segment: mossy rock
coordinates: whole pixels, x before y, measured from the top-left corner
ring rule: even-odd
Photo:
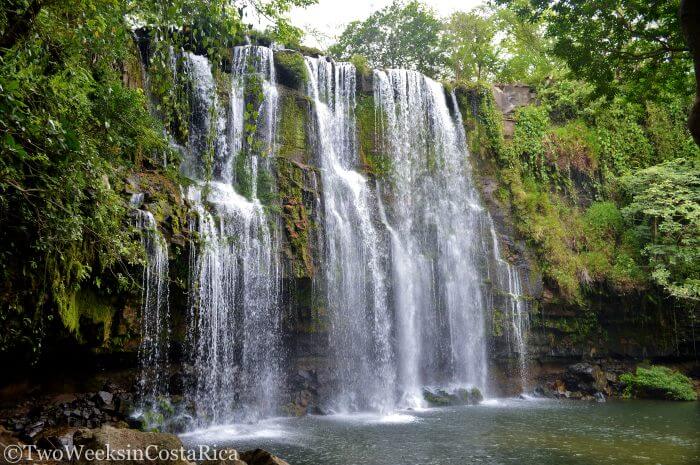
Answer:
[[[426,388],[423,392],[423,397],[430,406],[439,407],[465,405],[475,405],[481,403],[483,400],[483,396],[478,388],[473,387],[469,389],[463,388],[459,388],[452,392],[448,392],[440,389],[435,391],[431,391]]]
[[[289,50],[282,50],[274,53],[274,60],[277,77],[277,81],[281,84],[292,89],[303,90],[309,79],[304,57],[300,52]]]
[[[366,173],[378,177],[386,177],[391,171],[391,162],[389,157],[383,150],[383,145],[381,141],[381,136],[377,122],[378,116],[376,110],[373,96],[365,94],[361,94],[357,96],[356,114],[357,132],[359,143],[359,153],[361,162]]]

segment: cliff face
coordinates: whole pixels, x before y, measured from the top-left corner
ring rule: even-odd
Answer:
[[[556,285],[542,278],[541,265],[527,238],[518,235],[512,206],[500,193],[504,186],[493,148],[494,140],[512,137],[514,108],[531,103],[535,97],[529,87],[502,86],[487,94],[481,89],[456,89],[471,152],[473,172],[485,204],[491,215],[504,259],[519,271],[530,317],[527,345],[527,364],[530,377],[536,382],[552,380],[570,364],[584,360],[610,364],[609,360],[632,362],[644,359],[660,359],[674,361],[695,360],[693,327],[685,315],[653,291],[622,294],[602,286],[591,286],[576,303],[566,299]],[[288,358],[288,409],[292,414],[309,411],[334,389],[328,359],[328,311],[324,300],[323,253],[320,202],[323,187],[310,137],[313,127],[311,102],[304,91],[308,78],[301,53],[291,51],[275,52],[279,97],[278,150],[275,165],[277,188],[274,206],[278,211],[283,269],[282,296],[285,353]],[[188,371],[184,348],[187,336],[189,253],[199,239],[189,232],[195,215],[178,185],[150,171],[129,176],[122,194],[126,203],[134,193],[144,193],[144,209],[152,213],[168,245],[170,262],[170,298],[172,334],[171,360]],[[92,358],[93,367],[130,370],[133,378],[140,335],[139,295],[102,302],[100,297],[85,301],[93,307],[109,305],[111,321],[98,323],[90,330],[100,336],[73,344],[60,355]],[[371,72],[358,72],[356,113],[359,148],[364,174],[370,178],[383,175],[387,162],[380,148]],[[516,391],[517,356],[513,353],[508,321],[503,321],[503,290],[492,289],[493,304],[488,325],[493,387],[507,394]],[[498,112],[484,112],[483,99],[494,99]],[[572,182],[584,188],[590,180],[574,172]],[[497,116],[506,120],[497,129],[487,123]],[[182,383],[175,379],[170,385],[175,392]],[[126,81],[133,84],[138,79],[126,77]],[[58,345],[59,338],[48,343]]]
[[[665,296],[659,289],[652,287],[622,291],[604,283],[588,283],[582,278],[580,285],[583,290],[579,299],[572,300],[555,283],[543,277],[541,271],[549,257],[538,257],[529,240],[517,232],[515,207],[503,192],[507,187],[503,169],[499,168],[497,140],[502,143],[513,137],[516,110],[520,107],[537,103],[536,94],[527,86],[494,86],[491,90],[482,88],[458,89],[459,100],[470,144],[473,165],[481,190],[482,197],[490,211],[506,250],[507,259],[519,267],[530,298],[530,329],[528,339],[529,374],[533,385],[552,382],[563,374],[568,365],[583,361],[590,362],[612,372],[611,378],[644,360],[678,364],[688,370],[697,365],[695,334],[698,328],[692,317],[692,310]],[[571,186],[572,208],[591,205],[594,197],[595,173],[573,167],[567,173],[567,181]],[[514,361],[501,337],[493,333],[493,362],[506,375],[513,371]],[[507,393],[511,381],[496,374],[495,380]],[[494,114],[504,122],[494,125]],[[494,126],[501,135],[494,135]]]

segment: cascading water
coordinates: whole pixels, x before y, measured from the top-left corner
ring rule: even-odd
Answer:
[[[203,424],[217,424],[269,415],[274,411],[281,382],[281,361],[279,292],[280,268],[276,233],[258,196],[261,172],[269,169],[266,155],[272,151],[277,102],[271,50],[261,47],[246,46],[234,48],[229,109],[220,106],[210,64],[205,57],[186,54],[186,70],[192,87],[190,134],[187,155],[182,165],[182,172],[198,182],[189,189],[188,196],[197,211],[196,231],[202,243],[191,259],[192,293],[190,341],[195,380],[191,395],[199,422]],[[257,127],[249,139],[264,142],[264,146],[247,140],[246,125]],[[250,119],[254,112],[259,117]]]
[[[484,214],[471,178],[465,140],[458,109],[453,103],[454,117],[450,113],[444,89],[441,85],[416,72],[402,70],[374,71],[374,94],[385,144],[384,151],[390,155],[392,166],[392,200],[387,212],[392,240],[392,276],[396,313],[399,383],[405,404],[420,404],[422,385],[474,385],[486,390],[487,376],[486,341],[484,332],[486,307],[482,293],[482,271],[486,263],[485,251],[480,247],[479,237]]]
[[[313,191],[322,193],[315,199],[323,266],[322,280],[330,321],[328,338],[334,386],[328,409],[339,411],[373,410],[387,412],[397,407],[421,407],[424,388],[476,386],[487,391],[486,321],[489,310],[485,279],[492,268],[498,285],[508,291],[511,351],[519,353],[521,376],[525,380],[527,313],[517,270],[501,257],[491,218],[483,208],[473,183],[462,121],[454,94],[448,95],[440,84],[416,72],[401,70],[373,71],[378,147],[390,160],[389,175],[370,184],[361,171],[355,115],[357,81],[354,65],[306,56],[307,94],[313,102],[309,136],[321,177],[312,172]],[[229,74],[214,73],[207,58],[185,52],[183,59],[191,110],[188,145],[183,148],[182,173],[194,181],[186,193],[197,215],[189,227],[200,243],[190,251],[190,327],[188,339],[194,374],[188,394],[200,426],[255,419],[273,414],[282,402],[284,351],[282,346],[278,217],[268,215],[261,199],[274,197],[274,161],[279,100],[272,49],[254,46],[234,47]],[[143,361],[152,359],[145,347]],[[144,378],[157,379],[144,371]]]
[[[373,199],[365,178],[357,171],[359,166],[354,115],[356,84],[356,70],[350,63],[338,63],[322,58],[307,58],[306,63],[309,76],[308,93],[314,102],[316,156],[319,162],[323,187],[323,227],[325,242],[325,275],[328,306],[331,320],[330,343],[338,385],[333,408],[343,411],[364,409],[387,410],[394,406],[394,374],[391,344],[391,322],[384,260],[387,255],[382,248],[383,242],[373,222]]]
[[[169,271],[167,245],[157,228],[156,221],[150,212],[138,209],[134,211],[136,216],[136,226],[141,232],[142,244],[146,253],[146,264],[143,270],[141,304],[141,340],[139,348],[140,375],[139,384],[139,400],[142,408],[153,406],[159,396],[167,392],[167,375],[169,340],[169,308],[168,275]],[[131,204],[135,207],[140,206],[144,194],[134,194]]]
[[[522,290],[521,277],[517,269],[501,257],[499,242],[493,222],[489,215],[488,219],[491,237],[496,284],[506,292],[507,314],[508,324],[507,329],[508,339],[511,353],[517,354],[519,365],[519,373],[521,380],[521,391],[527,391],[527,335],[529,328],[529,314]]]

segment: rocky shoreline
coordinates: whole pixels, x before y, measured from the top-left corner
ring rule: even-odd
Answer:
[[[156,432],[145,432],[127,427],[122,423],[115,426],[106,425],[96,429],[66,427],[60,436],[41,435],[36,443],[19,442],[16,437],[0,426],[0,445],[6,450],[12,451],[9,455],[5,453],[5,460],[9,463],[36,463],[47,464],[70,463],[78,465],[105,465],[113,463],[129,464],[170,465],[193,465],[197,463],[201,465],[290,465],[286,461],[262,449],[258,449],[241,452],[234,449],[214,449],[209,447],[188,449],[175,434]]]
[[[18,444],[31,450],[53,451],[82,446],[86,449],[98,449],[107,443],[112,447],[126,440],[132,445],[147,447],[152,444],[177,449],[183,446],[176,434],[149,432],[143,430],[166,429],[173,432],[182,432],[187,428],[169,418],[161,419],[160,426],[149,423],[147,415],[133,416],[138,407],[134,387],[126,389],[108,379],[97,391],[82,393],[66,393],[28,397],[23,401],[0,410],[0,441],[3,445]],[[623,374],[631,372],[636,364],[607,361],[583,361],[548,371],[544,369],[534,375],[528,394],[535,397],[604,402],[609,398],[622,398],[626,387]],[[479,404],[484,397],[477,388],[450,391],[425,389],[423,393],[424,400],[433,407]],[[285,464],[286,462],[264,451],[257,450],[240,453],[230,454],[234,458],[205,462],[209,465],[256,465]],[[309,410],[305,408],[289,412],[303,415]],[[696,378],[693,385],[696,392],[700,384]],[[160,461],[150,463],[181,463],[185,462]],[[318,415],[324,412],[314,410]]]

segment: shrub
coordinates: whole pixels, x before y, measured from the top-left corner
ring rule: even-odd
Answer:
[[[626,384],[624,392],[624,397],[641,397],[685,401],[690,401],[697,400],[697,396],[690,379],[686,376],[676,371],[666,367],[660,366],[652,366],[648,368],[637,367],[636,374],[628,373],[621,376],[621,381]]]

